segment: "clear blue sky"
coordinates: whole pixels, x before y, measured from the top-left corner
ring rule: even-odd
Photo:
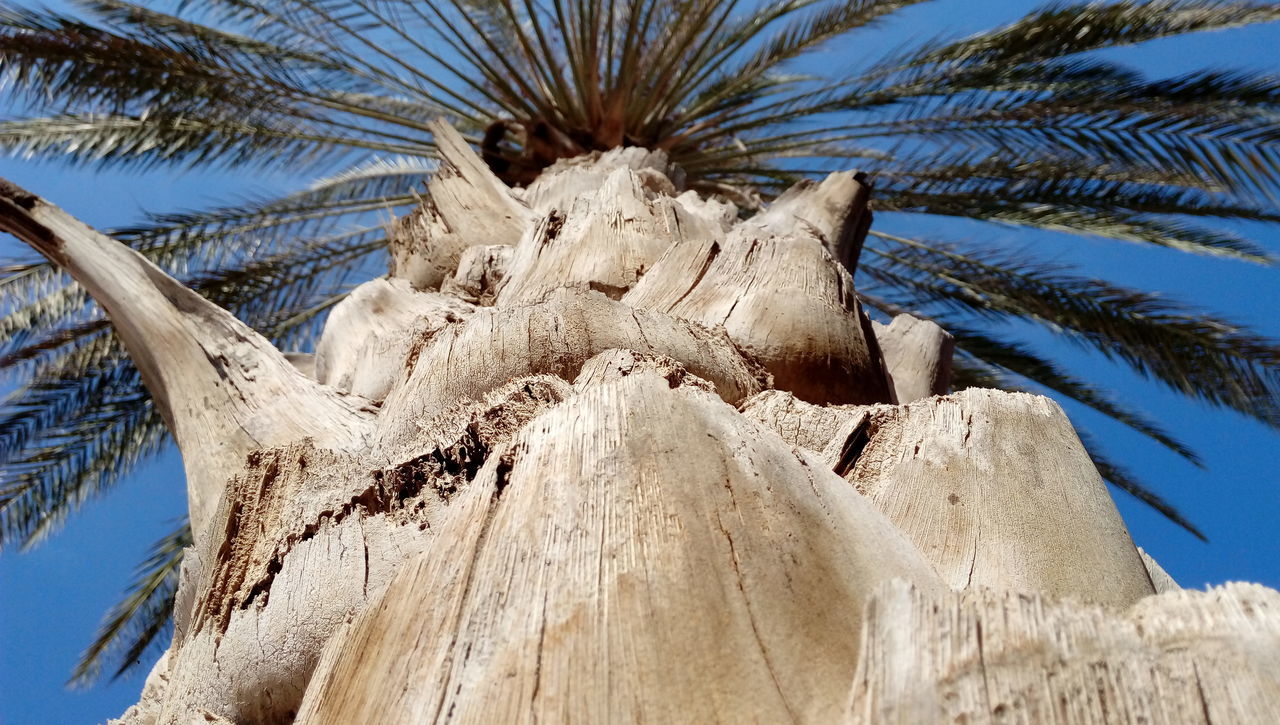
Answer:
[[[62,688],[81,650],[89,642],[103,613],[117,601],[133,567],[143,558],[149,545],[168,531],[186,503],[178,457],[171,451],[103,498],[89,503],[58,536],[32,552],[0,554],[0,725],[98,722],[118,715],[137,699],[142,675],[82,692]],[[1250,580],[1280,587],[1280,545],[1274,531],[1280,517],[1276,456],[1280,451],[1280,435],[1240,416],[1191,402],[1039,331],[1029,339],[1084,377],[1133,394],[1125,397],[1203,454],[1207,469],[1200,470],[1127,429],[1078,406],[1066,406],[1075,424],[1090,429],[1117,459],[1123,461],[1200,526],[1212,540],[1205,545],[1121,493],[1116,500],[1134,536],[1183,586],[1196,587],[1232,580]],[[1133,246],[973,225],[973,238],[1033,249],[1038,254],[1080,265],[1087,273],[1125,284],[1161,291],[1251,325],[1271,337],[1280,337],[1280,270]],[[105,227],[134,221],[141,211],[199,207],[248,190],[284,190],[306,181],[254,173],[242,179],[233,174],[104,174],[0,158],[0,175],[51,199],[93,225]],[[1280,72],[1280,26],[1275,25],[1160,42],[1138,50],[1113,51],[1110,56],[1161,76],[1209,66]],[[829,48],[834,63],[898,46],[907,38],[969,33],[1017,17],[1038,3],[1013,0],[941,0],[909,10],[875,34],[860,34],[858,48]],[[1280,256],[1280,228],[1247,228],[1267,249]],[[15,243],[4,238],[0,252],[9,253]]]

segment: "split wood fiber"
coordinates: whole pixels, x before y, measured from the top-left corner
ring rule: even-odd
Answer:
[[[800,184],[754,215],[690,191],[663,153],[630,147],[556,163],[526,189],[506,188],[449,126],[434,125],[442,162],[418,209],[393,225],[390,276],[363,283],[331,311],[315,354],[284,352],[135,253],[13,185],[0,185],[0,224],[66,269],[104,306],[184,454],[195,542],[183,560],[172,642],[121,722],[139,725],[186,723],[656,722],[1069,723],[1261,722],[1279,710],[1280,594],[1250,584],[1186,593],[1134,544],[1064,412],[1044,397],[950,387],[951,337],[935,323],[907,316],[872,323],[859,303],[852,274],[871,218],[867,180],[850,172]]]

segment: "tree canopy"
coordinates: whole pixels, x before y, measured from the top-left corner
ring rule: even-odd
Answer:
[[[859,168],[873,184],[877,219],[856,272],[862,303],[886,316],[905,311],[937,321],[957,337],[956,385],[1043,390],[1082,402],[1194,462],[1195,453],[1112,391],[1035,352],[1001,324],[1013,319],[1035,323],[1189,397],[1280,427],[1280,346],[1242,326],[1149,292],[1094,279],[1032,255],[967,240],[964,227],[942,224],[935,239],[915,234],[912,218],[962,219],[1103,238],[1270,265],[1271,253],[1237,231],[1237,221],[1280,221],[1280,78],[1216,69],[1157,79],[1099,56],[1104,49],[1279,19],[1280,3],[1195,0],[1051,4],[1003,27],[965,38],[927,40],[866,63],[814,64],[812,54],[875,32],[876,22],[925,0],[727,2],[711,0],[154,0],[79,0],[77,14],[0,2],[0,77],[17,115],[0,121],[0,149],[102,168],[283,168],[317,177],[307,188],[279,196],[236,200],[218,208],[153,215],[112,233],[287,349],[309,346],[326,311],[384,254],[386,211],[405,212],[417,203],[436,151],[427,122],[443,116],[464,131],[501,179],[524,184],[556,160],[627,144],[663,149],[686,172],[688,187],[732,200],[747,213],[799,180],[846,168]],[[0,546],[30,546],[164,445],[165,427],[105,317],[81,289],[49,263],[21,258],[0,267],[0,364],[13,386],[0,407]],[[110,651],[127,670],[167,622],[185,532],[182,528],[160,543],[74,674],[91,680]],[[1094,446],[1091,452],[1104,478],[1200,536],[1192,523]]]

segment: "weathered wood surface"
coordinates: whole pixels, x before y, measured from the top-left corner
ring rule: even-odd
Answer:
[[[226,313],[179,286],[135,254],[21,190],[0,187],[0,224],[72,271],[112,315],[183,449],[198,537],[183,563],[172,644],[124,721],[137,724],[207,722],[635,721],[1074,722],[1244,721],[1274,704],[1277,593],[1259,588],[1186,594],[1134,545],[1062,410],[1042,397],[973,390],[940,397],[948,388],[949,337],[934,325],[905,318],[874,326],[859,307],[851,276],[869,217],[866,183],[849,173],[801,185],[746,221],[733,205],[689,193],[663,155],[630,148],[558,164],[526,190],[507,190],[451,129],[437,129],[443,165],[422,208],[397,226],[391,278],[367,283],[331,312],[315,357],[283,355]]]
[[[431,179],[422,205],[394,225],[389,244],[392,259],[391,272],[393,276],[404,279],[420,290],[436,290],[445,279],[453,274],[464,251],[471,246],[512,245],[531,227],[534,215],[488,168],[453,128],[438,120],[431,125],[441,159],[440,169]]]
[[[380,403],[403,371],[412,346],[423,342],[450,324],[463,321],[475,309],[472,305],[452,295],[415,290],[406,280],[391,278],[373,280],[359,286],[331,310],[315,354],[315,376],[320,382]]]
[[[873,321],[872,326],[898,403],[903,404],[937,395],[944,395],[950,392],[952,358],[955,346],[953,337],[934,322],[900,314],[887,325]]]
[[[1236,583],[1205,592],[1177,591],[1146,598],[1124,611],[1019,593],[982,590],[940,595],[923,592],[904,582],[893,582],[874,597],[866,612],[866,632],[848,714],[848,722],[886,725],[953,722],[1088,725],[1131,723],[1158,725],[1274,723],[1280,712],[1280,593],[1261,586]]]
[[[327,650],[298,722],[594,722],[829,721],[841,711],[856,662],[860,611],[868,593],[888,576],[907,577],[928,591],[940,586],[929,566],[864,498],[831,472],[805,464],[791,449],[711,394],[645,371],[593,386],[530,423],[483,470],[429,552],[401,571],[380,602]]]
[[[722,327],[735,342],[759,361],[774,375],[775,385],[809,401],[822,404],[886,402],[891,399],[882,364],[869,336],[869,323],[856,298],[850,274],[834,260],[818,240],[807,236],[780,237],[760,234],[759,230],[739,227],[722,241],[708,240],[673,244],[623,301],[634,306],[655,310],[709,326]]]
[[[422,411],[428,416],[465,398],[475,398],[513,378],[546,372],[567,379],[573,379],[586,361],[602,351],[617,348],[662,355],[678,360],[693,373],[712,382],[723,398],[735,403],[761,390],[768,379],[758,367],[742,356],[722,331],[717,332],[664,315],[630,307],[598,293],[561,290],[544,303],[511,309],[481,308],[464,323],[444,329],[412,357],[405,376],[388,397],[384,407],[399,411]],[[378,437],[384,445],[393,445],[416,432],[414,417],[383,416]]]
[[[641,178],[629,168],[622,167],[597,180],[593,188],[583,191],[567,209],[550,209],[533,231],[515,247],[506,278],[496,301],[499,306],[508,307],[541,302],[558,289],[573,288],[596,290],[616,299],[629,290],[680,233],[674,216],[664,207],[651,204]]]
[[[863,175],[852,172],[837,172],[830,175],[820,182],[805,180],[797,183],[747,223],[776,236],[790,236],[798,233],[813,235],[822,242],[832,256],[852,274],[856,271],[858,258],[873,217],[867,206],[870,199],[870,188]]]
[[[14,234],[69,272],[107,312],[183,454],[191,528],[196,537],[202,536],[227,480],[241,470],[246,456],[252,451],[310,437],[323,446],[346,450],[365,446],[374,420],[366,401],[326,388],[296,369],[270,342],[228,313],[170,277],[138,253],[88,227],[50,203],[0,179],[0,229]]]
[[[1061,408],[1046,398],[1024,394],[971,389],[950,396],[933,398],[902,406],[879,406],[871,410],[865,422],[850,427],[842,448],[858,451],[847,461],[829,460],[859,490],[867,496],[933,561],[952,588],[993,587],[1125,606],[1155,592],[1146,569],[1100,477]]]
[[[841,406],[831,405],[821,406],[806,402],[783,390],[768,390],[751,397],[740,405],[742,415],[762,423],[782,437],[787,443],[816,452],[822,452],[849,421],[863,416],[868,406]]]
[[[665,151],[653,151],[639,147],[627,147],[602,153],[596,152],[579,157],[559,160],[524,190],[518,192],[519,197],[538,214],[545,215],[553,210],[567,211],[581,198],[591,198],[618,169],[627,169],[640,179],[643,186],[660,194],[674,196],[683,185],[683,172],[669,163]]]

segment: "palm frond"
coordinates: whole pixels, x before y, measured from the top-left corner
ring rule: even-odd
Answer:
[[[239,118],[206,118],[157,114],[142,116],[78,114],[0,122],[0,151],[27,156],[55,156],[72,163],[148,170],[163,165],[226,167],[240,166],[259,167],[270,165],[301,170],[347,157],[356,149],[392,154],[422,154],[426,149],[398,142],[391,142],[311,128],[306,122],[283,123]]]
[[[1101,452],[1101,448],[1089,433],[1077,427],[1077,433],[1102,479],[1116,488],[1127,493],[1159,513],[1170,521],[1203,541],[1208,540],[1201,530],[1193,524],[1173,506],[1143,483],[1128,470],[1114,463]],[[1014,391],[1023,391],[1022,387],[1010,381],[1000,369],[963,352],[954,361],[953,385],[957,391],[971,387],[992,388]]]
[[[922,52],[913,61],[917,63],[987,64],[1035,62],[1095,50],[1139,43],[1177,35],[1236,27],[1280,19],[1280,5],[1268,2],[1242,2],[1238,0],[1156,0],[1142,3],[1115,2],[1053,3],[1007,26]]]
[[[963,253],[940,243],[928,244],[909,238],[872,230],[872,237],[884,245],[868,245],[866,250],[883,261],[860,266],[875,281],[905,290],[914,307],[932,305],[977,317],[1035,320],[1073,341],[1127,364],[1141,375],[1160,381],[1180,393],[1241,412],[1277,428],[1280,422],[1280,344],[1245,331],[1241,326],[1161,299],[1154,295],[1064,273],[1060,269],[1010,254],[967,250]]]
[[[1100,452],[1100,447],[1086,431],[1078,431],[1082,442],[1103,479],[1117,488],[1129,494],[1139,501],[1155,510],[1202,541],[1208,543],[1208,539],[1203,532],[1184,517],[1170,504],[1144,484],[1127,469],[1115,463]]]
[[[74,686],[89,686],[99,679],[108,660],[114,660],[119,663],[111,676],[113,680],[127,673],[140,662],[140,657],[159,642],[158,638],[170,625],[179,579],[181,562],[186,548],[192,545],[192,535],[185,517],[175,530],[154,544],[143,562],[136,568],[133,579],[126,591],[126,597],[109,611],[90,645],[81,656],[67,684]]]

